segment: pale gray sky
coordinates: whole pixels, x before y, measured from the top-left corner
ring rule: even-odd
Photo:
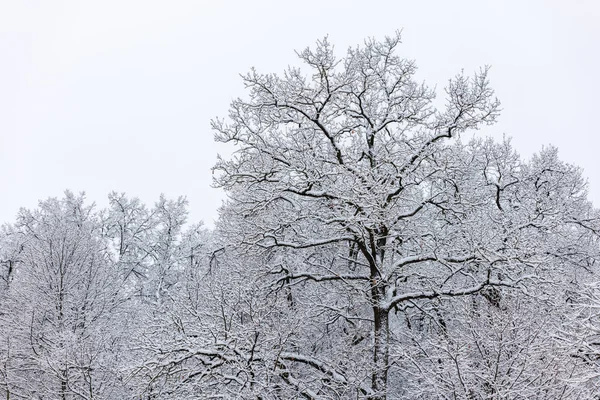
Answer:
[[[463,68],[469,73],[486,64],[492,65],[491,82],[504,106],[499,123],[480,132],[501,138],[503,133],[513,137],[513,144],[524,157],[550,143],[559,147],[561,158],[584,168],[594,203],[600,205],[600,177],[598,112],[600,89],[600,3],[596,1],[456,1],[224,1],[52,1],[2,0],[0,8],[0,222],[13,221],[20,206],[34,207],[39,199],[61,195],[64,190],[86,191],[89,199],[104,207],[110,190],[123,191],[152,205],[161,192],[171,197],[186,195],[190,203],[191,218],[212,225],[224,195],[211,188],[211,170],[217,153],[226,151],[213,142],[208,120],[216,116],[226,116],[231,98],[245,95],[238,75],[253,66],[264,72],[281,72],[286,65],[297,63],[293,49],[302,49],[327,34],[341,55],[368,36],[381,38],[403,28],[402,55],[415,59],[420,68],[418,77],[441,89],[447,80]]]

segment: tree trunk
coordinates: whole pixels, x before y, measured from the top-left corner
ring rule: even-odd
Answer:
[[[66,400],[67,398],[67,383],[65,377],[61,378],[61,400]]]
[[[375,394],[369,399],[376,400],[385,400],[387,397],[387,384],[389,364],[389,336],[388,311],[376,305],[373,307],[374,313],[374,340],[373,359],[372,388]]]

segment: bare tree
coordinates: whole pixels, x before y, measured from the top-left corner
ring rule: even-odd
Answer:
[[[327,38],[298,54],[306,69],[290,68],[281,76],[251,72],[243,77],[250,98],[232,101],[228,120],[213,120],[216,140],[236,145],[231,160],[218,160],[216,185],[227,190],[230,200],[221,213],[220,229],[237,252],[263,257],[256,271],[264,282],[267,276],[274,294],[286,293],[292,312],[305,312],[307,326],[316,326],[317,331],[301,330],[302,346],[280,343],[277,351],[290,357],[275,366],[282,382],[308,398],[334,395],[354,381],[355,395],[384,400],[389,393],[391,370],[403,361],[390,352],[399,325],[390,318],[406,305],[493,292],[491,288],[524,288],[543,274],[545,263],[562,259],[579,262],[566,245],[552,251],[546,244],[565,235],[572,244],[571,226],[585,235],[597,233],[597,218],[585,200],[584,186],[579,176],[556,170],[555,153],[545,151],[538,163],[523,165],[508,143],[476,142],[466,146],[456,139],[461,133],[495,122],[500,107],[489,86],[487,67],[470,78],[461,74],[450,80],[446,89],[446,105],[441,109],[434,108],[434,91],[414,81],[415,64],[396,55],[401,36],[397,34],[380,42],[370,39],[338,60]],[[330,337],[353,331],[343,350],[338,342],[325,344]],[[360,345],[369,355],[368,373],[361,372]],[[319,344],[315,333],[337,328]],[[357,353],[353,362],[343,356]]]
[[[49,199],[40,203],[39,209],[31,211],[22,209],[12,232],[20,237],[20,253],[13,280],[5,299],[4,333],[12,332],[1,340],[7,352],[12,352],[12,370],[4,369],[2,375],[12,374],[20,377],[18,391],[11,392],[15,398],[97,399],[119,396],[117,375],[118,339],[118,314],[120,282],[106,245],[100,238],[100,228],[92,207],[85,206],[83,197],[66,192],[64,199]],[[10,397],[11,393],[7,387],[5,396]]]

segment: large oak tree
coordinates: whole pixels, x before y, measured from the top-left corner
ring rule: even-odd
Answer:
[[[282,76],[252,71],[242,77],[249,97],[232,101],[228,118],[212,121],[217,141],[234,144],[233,157],[218,160],[216,184],[227,191],[230,199],[221,214],[220,230],[237,253],[262,257],[255,271],[271,288],[270,295],[286,294],[291,313],[304,312],[305,327],[295,331],[295,339],[277,344],[278,360],[274,365],[284,383],[307,398],[361,396],[383,400],[394,385],[394,393],[401,393],[403,359],[392,348],[403,326],[396,315],[408,307],[447,301],[451,298],[522,288],[570,269],[596,263],[589,258],[588,237],[597,234],[598,216],[585,199],[585,187],[578,170],[559,163],[554,150],[546,150],[529,164],[523,163],[507,143],[476,140],[467,145],[460,143],[460,134],[495,122],[500,107],[488,82],[487,67],[471,77],[460,74],[449,81],[444,93],[445,105],[438,109],[434,91],[415,80],[416,63],[398,56],[399,34],[381,41],[369,40],[337,59],[327,39],[298,54],[303,64],[300,68],[289,67]]]

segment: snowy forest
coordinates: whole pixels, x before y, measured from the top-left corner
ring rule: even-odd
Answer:
[[[298,53],[303,67],[290,67],[281,75],[251,71],[243,76],[245,96],[231,102],[228,116],[211,121],[215,141],[229,144],[234,151],[214,165],[214,186],[228,194],[213,230],[187,219],[187,201],[163,197],[147,205],[134,196],[112,192],[107,208],[99,208],[82,195],[66,191],[63,197],[42,200],[36,209],[22,209],[14,221],[2,226],[0,234],[0,395],[7,400],[28,399],[262,399],[490,399],[600,399],[600,213],[587,198],[587,183],[579,168],[559,160],[557,148],[547,147],[528,159],[521,159],[507,138],[498,142],[478,132],[496,121],[502,109],[489,82],[487,66],[471,76],[462,73],[450,79],[445,90],[436,90],[415,79],[416,63],[398,56],[399,34],[381,40],[369,39],[338,57],[327,38]]]

